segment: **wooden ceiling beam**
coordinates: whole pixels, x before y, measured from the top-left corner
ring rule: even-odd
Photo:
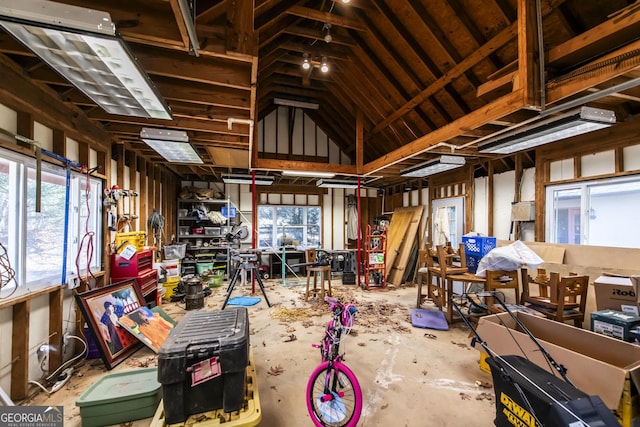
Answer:
[[[98,150],[110,151],[110,135],[102,126],[87,119],[81,110],[74,106],[61,102],[56,93],[47,86],[35,83],[27,78],[22,71],[14,62],[4,55],[0,55],[0,98],[7,107],[20,111],[32,112],[39,122],[53,129],[63,130],[68,136],[79,141],[88,142]]]
[[[284,14],[274,19],[278,24],[273,23],[267,27],[260,30],[259,35],[259,51],[261,51],[267,46],[273,43],[279,38],[284,36],[288,38],[292,38],[292,34],[288,34],[283,30],[287,27],[296,23],[300,19],[294,16]]]
[[[423,89],[429,80],[435,80],[441,73],[436,65],[418,43],[410,32],[404,28],[391,9],[384,1],[378,0],[374,0],[375,4],[382,16],[389,24],[399,39],[403,41],[426,68],[431,75],[427,78],[420,77],[410,64],[403,60],[400,69],[408,76],[415,87],[404,91],[403,102],[411,98],[410,93],[414,93]],[[378,30],[374,22],[366,17],[361,17],[371,28],[372,36],[390,53],[393,58],[403,58],[396,50],[389,51],[387,37]],[[429,101],[444,123],[452,121],[452,117],[446,109],[441,108],[440,104],[434,97],[430,96]],[[420,109],[415,109],[424,121],[433,123],[434,119],[425,114]],[[455,104],[455,100],[451,100],[451,104]]]
[[[297,0],[279,0],[276,2],[268,2],[257,5],[255,9],[254,28],[258,31],[260,36],[262,37],[263,32],[268,31],[270,27],[277,27],[280,20],[285,16],[288,9],[300,2]]]
[[[198,10],[202,3],[201,1],[200,3],[196,4],[196,26],[202,23],[204,24],[212,22],[221,17],[226,11],[226,6],[225,2],[219,2],[213,5],[202,10]]]
[[[168,121],[166,120],[141,118],[130,116],[112,116],[101,111],[96,111],[89,115],[89,118],[93,120],[106,121],[110,123],[107,127],[110,131],[114,131],[114,124],[125,124],[149,127],[156,127],[189,131],[218,133],[241,136],[248,136],[248,125],[240,124],[234,125],[233,129],[229,130],[226,123],[215,121],[200,120],[191,118],[178,118]]]
[[[330,24],[363,32],[368,30],[359,20],[345,16],[341,16],[327,12],[318,11],[318,10],[297,5],[295,5],[286,10],[286,14],[294,15],[303,18]]]
[[[601,24],[549,50],[547,64],[556,69],[563,69],[573,67],[578,64],[582,64],[601,52],[609,51],[611,47],[620,46],[635,38],[640,31],[640,4],[634,3],[627,8]]]
[[[323,44],[327,44],[324,40],[324,32],[296,25],[289,25],[283,29],[284,32],[295,36],[302,37],[314,40]],[[331,44],[346,46],[353,46],[354,44],[353,40],[347,37],[332,33],[332,37]]]
[[[574,77],[553,81],[547,83],[547,104],[553,104],[581,92],[606,82],[609,80],[640,68],[640,57],[637,53],[640,49],[640,39],[629,44],[608,54],[596,59],[591,63],[585,65],[585,69],[597,67],[598,71],[584,74],[576,73]],[[612,63],[606,67],[602,66],[598,67],[598,64],[605,64]]]
[[[310,162],[281,160],[273,159],[266,159],[258,158],[255,167],[256,169],[260,169],[276,171],[281,170],[298,170],[302,171],[317,170],[319,164]],[[322,165],[322,170],[328,172],[333,172],[338,174],[355,175],[356,171],[355,165],[343,165],[330,163]]]
[[[137,58],[148,74],[155,75],[231,88],[246,90],[251,90],[251,63],[223,60],[219,58],[195,57],[177,53],[174,51],[139,45],[132,48]]]
[[[190,40],[189,36],[185,22],[185,19],[191,19],[191,17],[189,16],[184,17],[181,10],[178,0],[169,0],[170,7],[173,12],[173,16],[175,17],[175,24],[177,25],[181,40],[184,47],[188,52],[190,49]]]
[[[232,1],[227,1],[226,19],[225,46],[227,53],[234,55],[238,54],[243,55],[258,56],[257,31],[254,30],[254,0],[234,0]]]
[[[191,103],[250,110],[251,109],[249,93],[244,90],[232,89],[192,82],[177,82],[162,78],[157,78],[155,81],[156,86],[160,92],[167,101],[174,100]]]
[[[432,95],[440,90],[457,78],[463,73],[481,61],[488,55],[511,41],[517,36],[517,25],[514,23],[506,28],[482,46],[453,67],[442,76],[403,105],[376,126],[372,132],[374,134],[379,132],[391,123],[407,113],[423,102]]]
[[[443,141],[447,141],[452,138],[457,137],[460,133],[460,129],[474,129],[499,118],[509,114],[523,107],[523,90],[521,89],[512,93],[502,97],[476,110],[471,113],[429,133],[365,165],[364,170],[367,175],[375,173],[391,165],[429,150],[431,146]]]

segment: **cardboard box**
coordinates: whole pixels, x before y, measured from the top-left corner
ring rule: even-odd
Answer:
[[[626,378],[630,378],[636,390],[640,390],[640,347],[629,343],[555,321],[518,312],[514,314],[530,331],[553,358],[567,369],[567,376],[578,389],[590,395],[598,395],[611,411],[618,411],[623,394]],[[525,355],[533,362],[547,370],[555,373],[548,365],[536,344],[524,333],[519,330],[515,321],[507,312],[480,318],[477,328],[478,334],[486,343],[490,350],[499,355]],[[637,411],[633,413],[634,422],[640,422],[640,416]],[[481,349],[480,345],[476,343],[476,348]]]
[[[631,279],[624,277],[601,276],[594,280],[594,284],[596,303],[596,308],[598,311],[608,309],[626,312],[631,312],[637,315],[640,311],[640,301],[638,289],[633,284]]]
[[[630,330],[640,325],[640,316],[615,310],[605,309],[607,310],[596,311],[591,313],[591,331],[625,341],[630,342],[633,340],[630,334]]]

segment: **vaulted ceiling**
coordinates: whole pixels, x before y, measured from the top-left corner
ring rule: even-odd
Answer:
[[[384,175],[379,185],[402,181],[398,171],[442,154],[466,155],[468,162],[480,162],[488,156],[477,152],[477,140],[530,122],[541,116],[585,104],[613,109],[620,123],[640,113],[640,40],[640,6],[631,0],[353,0],[346,4],[339,0],[194,0],[196,33],[199,41],[198,57],[192,54],[178,0],[65,0],[60,2],[109,12],[119,32],[170,107],[174,120],[155,120],[108,114],[7,34],[0,33],[0,70],[18,70],[36,87],[44,88],[79,114],[85,115],[108,133],[111,144],[119,144],[154,163],[164,160],[139,139],[140,128],[149,126],[185,130],[204,161],[204,166],[166,165],[183,179],[216,179],[230,167],[219,160],[221,151],[248,158],[251,126],[241,122],[228,126],[229,117],[257,122],[275,109],[275,97],[319,102],[319,109],[305,111],[352,160],[352,166],[328,166],[337,172],[352,175]],[[252,167],[274,174],[283,169],[309,169],[318,158],[262,159],[254,145]],[[0,80],[0,95],[20,97],[19,89],[3,87]],[[307,71],[300,66],[306,53],[314,65]],[[324,74],[318,67],[325,56],[330,70]],[[526,153],[527,162],[533,163],[533,153]]]

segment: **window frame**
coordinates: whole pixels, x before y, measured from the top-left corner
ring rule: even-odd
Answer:
[[[579,205],[566,207],[569,214],[579,208],[579,243],[571,242],[564,244],[594,245],[597,246],[618,246],[620,245],[596,243],[589,242],[590,228],[593,227],[592,221],[596,219],[594,212],[592,200],[593,194],[592,189],[623,184],[634,183],[640,184],[640,175],[631,175],[633,176],[615,177],[600,179],[579,181],[557,184],[548,184],[545,189],[546,205],[545,220],[546,226],[545,237],[545,241],[551,243],[558,243],[558,219],[556,201],[556,196],[557,192],[566,191],[575,191],[576,195],[579,199]],[[575,218],[569,218],[566,224],[575,226]],[[568,236],[574,232],[567,230]],[[619,246],[622,247],[638,247],[636,246]],[[600,192],[594,194],[603,194]]]
[[[10,292],[12,298],[34,291],[65,283],[71,274],[76,275],[76,257],[85,232],[86,216],[80,217],[81,213],[86,212],[86,206],[81,206],[85,201],[85,188],[87,175],[73,170],[69,170],[69,200],[64,200],[62,205],[66,206],[68,222],[66,227],[67,247],[66,265],[63,265],[63,254],[59,259],[55,268],[27,283],[29,255],[28,250],[29,245],[27,240],[29,215],[33,215],[34,204],[29,202],[29,181],[35,179],[33,174],[37,165],[35,158],[0,147],[0,158],[9,164],[7,193],[0,196],[6,198],[8,205],[7,232],[6,243],[7,255],[11,267],[15,272],[15,280],[3,285],[2,297],[7,298]],[[102,178],[90,176],[90,229],[92,233],[93,245],[90,268],[93,273],[102,268],[104,239],[102,211],[102,191],[105,182]],[[65,196],[67,191],[67,168],[42,160],[41,165],[43,174],[53,174],[52,181],[60,179]],[[79,274],[87,275],[86,263]],[[63,220],[61,236],[65,237]],[[18,289],[14,292],[15,285]],[[64,241],[60,247],[64,247]]]
[[[302,228],[303,241],[297,243],[302,246],[319,246],[322,236],[322,211],[321,206],[315,205],[294,205],[290,204],[282,205],[262,204],[257,206],[258,212],[258,220],[257,224],[258,232],[258,240],[257,244],[259,249],[272,249],[281,247],[278,230],[289,227],[298,229]],[[284,208],[303,209],[301,224],[279,224],[277,211]],[[271,218],[271,224],[264,225],[261,221],[260,211],[263,209],[269,209],[272,211]],[[318,209],[318,223],[308,224],[309,213],[309,209]],[[309,236],[309,227],[318,227],[318,241],[310,243]],[[269,238],[272,244],[261,245],[264,240],[261,235],[266,228],[270,228]]]

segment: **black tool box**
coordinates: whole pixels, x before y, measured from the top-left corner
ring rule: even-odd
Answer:
[[[160,349],[158,359],[158,381],[162,386],[166,424],[182,423],[191,415],[222,408],[226,413],[242,409],[245,392],[246,368],[249,362],[249,324],[247,310],[244,306],[217,311],[208,311],[200,310],[187,313],[171,332]]]

